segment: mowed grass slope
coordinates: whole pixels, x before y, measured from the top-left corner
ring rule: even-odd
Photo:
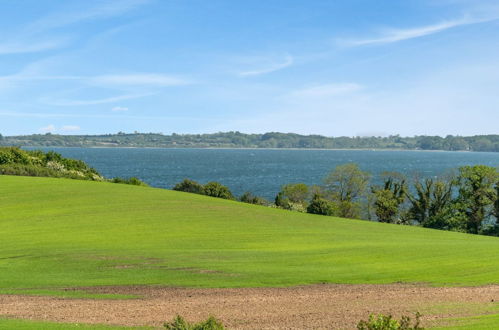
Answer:
[[[499,239],[419,228],[304,214],[172,191],[118,184],[59,179],[0,176],[0,293],[14,289],[147,284],[173,286],[206,287],[286,286],[327,282],[332,283],[368,283],[423,282],[439,285],[480,285],[499,282]]]

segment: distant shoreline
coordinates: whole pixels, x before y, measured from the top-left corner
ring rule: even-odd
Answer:
[[[173,149],[203,149],[298,150],[366,150],[407,151],[450,151],[473,152],[499,152],[499,135],[454,136],[450,135],[445,137],[435,136],[423,136],[403,137],[396,135],[385,137],[328,137],[317,135],[303,135],[292,133],[271,132],[262,134],[248,134],[237,132],[223,132],[207,134],[177,134],[165,135],[157,133],[137,133],[130,134],[123,133],[104,135],[77,135],[37,134],[21,136],[0,136],[0,145],[28,146],[33,147],[66,147],[89,148],[150,148]]]
[[[389,151],[394,152],[401,151],[408,152],[406,151],[421,152],[449,152],[472,153],[482,152],[485,153],[495,153],[492,151],[480,151],[458,150],[453,151],[451,150],[430,150],[416,149],[378,148],[372,149],[374,148],[261,148],[239,147],[146,147],[124,146],[47,146],[35,145],[33,146],[21,146],[21,148],[70,148],[93,149],[150,149],[181,150],[257,150],[299,150],[322,151],[374,151],[372,152],[381,151]]]

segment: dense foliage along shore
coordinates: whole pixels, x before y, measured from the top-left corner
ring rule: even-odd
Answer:
[[[325,177],[322,185],[309,186],[303,183],[292,183],[282,186],[273,203],[247,192],[238,198],[239,201],[254,204],[263,205],[301,212],[345,218],[371,220],[379,222],[418,226],[436,229],[495,236],[499,236],[499,168],[480,165],[460,167],[456,172],[442,177],[422,179],[415,178],[411,185],[405,175],[395,172],[382,173],[383,184],[379,185],[370,183],[371,174],[360,169],[357,164],[350,163],[338,166]],[[174,190],[234,200],[234,196],[228,188],[217,182],[210,182],[204,185],[192,180],[185,179],[173,187]]]
[[[105,181],[117,183],[146,186],[148,185],[134,177],[130,178],[117,178],[107,179],[96,170],[80,160],[65,158],[53,151],[45,152],[37,150],[29,151],[23,150],[17,147],[0,147],[0,175],[8,175],[27,176],[64,178],[95,181]]]
[[[158,133],[126,133],[120,132],[116,134],[96,135],[76,135],[38,134],[18,136],[0,136],[0,145],[33,146],[86,147],[148,147],[171,148],[298,148],[309,149],[313,148],[322,149],[385,149],[418,150],[474,151],[499,152],[499,135],[481,135],[465,137],[448,135],[444,138],[437,136],[426,136],[404,137],[397,135],[386,137],[328,137],[317,135],[302,135],[291,133],[280,133],[274,132],[262,134],[248,134],[237,132],[224,132],[209,134],[177,134],[165,135]]]
[[[215,181],[209,182],[204,185],[192,180],[185,179],[174,186],[173,190],[191,193],[302,212],[346,218],[373,220],[380,222],[422,226],[430,228],[464,232],[469,233],[499,236],[499,169],[484,165],[466,166],[460,167],[456,173],[439,178],[416,179],[411,187],[406,177],[397,172],[387,172],[382,175],[383,181],[381,185],[370,184],[371,173],[362,171],[355,162],[337,166],[323,181],[323,185],[309,186],[303,183],[292,183],[282,186],[273,203],[250,192],[246,192],[237,198],[227,186]],[[136,177],[107,179],[82,161],[66,158],[55,152],[29,151],[23,150],[18,147],[0,147],[0,174],[24,176],[57,177],[138,185],[147,185]]]

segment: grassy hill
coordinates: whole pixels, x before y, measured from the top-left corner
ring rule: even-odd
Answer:
[[[479,285],[499,282],[499,239],[495,238],[411,227],[310,215],[167,190],[108,183],[64,179],[0,176],[0,294],[28,288],[34,292],[51,293],[53,289],[63,287],[106,285],[152,284],[174,286],[211,287],[284,286],[327,282],[340,283],[426,282],[436,285]]]

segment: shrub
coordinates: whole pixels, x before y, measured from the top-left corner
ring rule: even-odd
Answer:
[[[110,181],[114,183],[127,184],[131,185],[144,186],[148,186],[146,183],[135,177],[128,178],[124,178],[116,177],[110,180]]]
[[[208,196],[226,199],[231,199],[231,200],[235,199],[232,193],[229,189],[229,188],[217,182],[208,182],[204,187],[204,194]]]
[[[21,148],[13,147],[4,147],[0,148],[0,164],[10,164],[14,163],[18,164],[22,164],[26,165],[31,164],[30,158],[27,152],[20,149]]]
[[[399,321],[395,319],[390,315],[386,315],[380,314],[376,316],[372,314],[369,317],[368,321],[362,320],[358,323],[357,328],[359,330],[419,330],[424,328],[420,326],[420,320],[421,314],[416,313],[416,319],[414,325],[415,326],[411,326],[411,319],[407,316],[403,316]]]
[[[334,208],[331,202],[323,198],[319,195],[315,194],[307,208],[307,213],[323,215],[325,215],[329,216],[334,214]]]
[[[305,212],[307,207],[307,203],[310,193],[309,188],[306,184],[300,183],[295,183],[293,184],[287,184],[281,187],[281,191],[277,195],[275,199],[275,205],[281,208],[292,210],[296,211]]]
[[[195,181],[189,179],[185,179],[181,182],[176,184],[173,188],[173,190],[186,192],[200,194],[204,194],[204,190],[203,185],[202,185]]]
[[[265,206],[269,204],[269,202],[263,198],[252,194],[251,192],[245,192],[244,194],[240,196],[239,200],[242,202],[259,205],[263,205]]]
[[[33,165],[17,164],[0,164],[0,174],[5,175],[25,176],[48,177],[64,177],[63,173],[58,172],[52,169]]]
[[[13,175],[38,176],[51,177],[60,177],[87,180],[103,181],[103,177],[95,170],[82,161],[64,158],[59,154],[51,151],[46,153],[39,151],[29,151],[23,150],[17,147],[0,147],[0,174]]]
[[[213,317],[209,317],[207,320],[196,324],[192,324],[188,322],[179,315],[171,322],[165,323],[164,327],[169,330],[224,330],[225,328],[222,323],[222,322],[218,320]]]

